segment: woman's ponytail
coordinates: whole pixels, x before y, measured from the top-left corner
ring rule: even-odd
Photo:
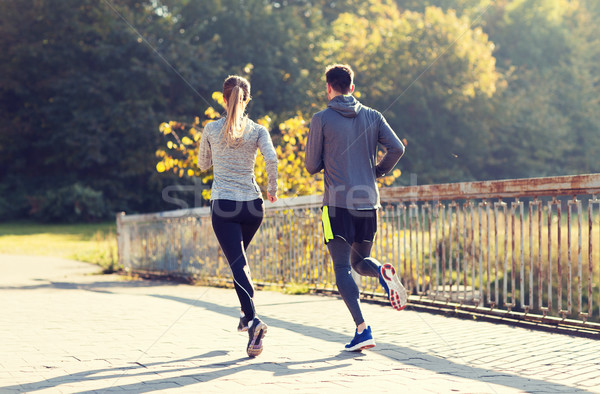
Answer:
[[[238,76],[229,76],[225,81],[223,87],[223,95],[227,102],[227,112],[224,131],[224,137],[226,144],[230,147],[237,147],[241,142],[247,122],[247,118],[245,114],[245,108],[250,98],[250,83],[245,79]]]

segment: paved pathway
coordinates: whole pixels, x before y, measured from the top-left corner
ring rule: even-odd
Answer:
[[[0,255],[0,392],[54,392],[77,393],[117,391],[148,392],[228,392],[253,393],[294,391],[305,393],[361,392],[443,392],[478,393],[533,392],[600,392],[600,343],[596,340],[530,330],[485,322],[464,320],[408,310],[397,312],[387,305],[363,304],[364,313],[379,345],[372,350],[361,353],[341,352],[353,329],[351,319],[342,301],[334,297],[307,295],[298,296],[262,291],[256,294],[257,310],[270,327],[263,354],[255,359],[246,358],[247,335],[236,332],[238,305],[234,290],[185,285],[155,281],[127,281],[116,275],[96,275],[97,267],[62,259]]]

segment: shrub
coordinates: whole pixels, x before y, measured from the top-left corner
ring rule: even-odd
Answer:
[[[83,185],[79,183],[53,190],[49,190],[45,195],[32,198],[30,200],[32,208],[31,213],[34,218],[43,222],[69,222],[69,223],[86,221],[88,222],[97,221],[107,218],[109,211],[107,205],[104,200],[102,192]]]

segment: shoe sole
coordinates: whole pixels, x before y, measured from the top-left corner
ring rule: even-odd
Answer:
[[[386,283],[388,287],[389,291],[389,299],[391,304],[393,308],[399,311],[403,310],[407,304],[407,294],[405,289],[401,282],[396,274],[395,268],[391,264],[387,263],[383,265],[381,270],[382,276]]]
[[[376,346],[375,341],[372,339],[365,341],[358,344],[350,348],[345,348],[346,351],[353,352],[359,352],[363,350],[372,348]]]
[[[242,328],[238,327],[237,330],[239,332],[247,332],[248,330],[248,326],[246,326]]]
[[[268,326],[262,322],[254,329],[254,335],[248,345],[247,349],[247,353],[249,357],[255,357],[261,354],[263,349],[262,340],[266,334]]]

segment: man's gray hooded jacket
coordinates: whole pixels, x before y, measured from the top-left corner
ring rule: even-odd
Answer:
[[[351,95],[340,95],[333,98],[326,109],[315,114],[311,121],[305,154],[305,166],[309,173],[314,174],[324,169],[324,179],[325,187],[323,205],[359,210],[366,209],[375,209],[380,207],[379,194],[375,179],[382,176],[392,170],[404,153],[405,147],[380,112],[363,105]],[[377,164],[377,148],[379,142],[387,150],[381,161]]]

